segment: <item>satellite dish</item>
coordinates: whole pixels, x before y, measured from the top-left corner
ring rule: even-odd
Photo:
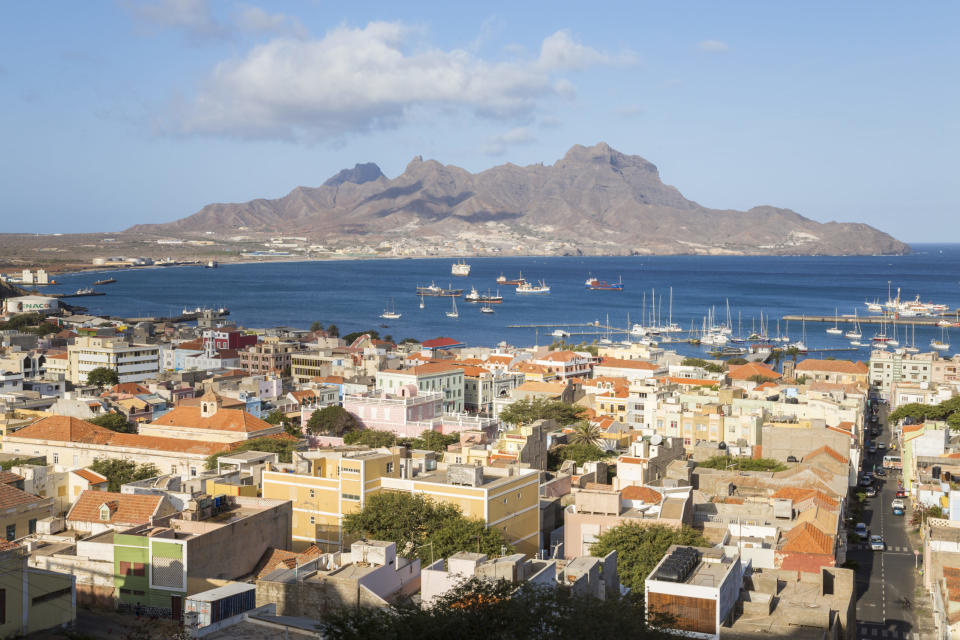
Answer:
[[[657,445],[661,444],[663,440],[663,436],[659,434],[655,434],[650,437],[650,444],[653,445]]]

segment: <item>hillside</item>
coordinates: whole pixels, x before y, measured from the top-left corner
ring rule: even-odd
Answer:
[[[323,238],[324,242],[388,239],[394,241],[428,237],[505,239],[520,238],[569,247],[586,254],[797,254],[820,255],[909,253],[909,246],[866,224],[812,221],[788,209],[760,206],[743,211],[709,209],[684,197],[679,190],[662,182],[657,167],[639,156],[621,154],[604,143],[589,147],[575,145],[555,165],[502,165],[474,174],[457,167],[415,157],[400,176],[388,180],[372,162],[342,171],[319,187],[299,187],[277,200],[260,199],[238,204],[211,204],[189,217],[163,225],[138,225],[129,231],[143,233],[186,234],[203,231],[284,233]]]

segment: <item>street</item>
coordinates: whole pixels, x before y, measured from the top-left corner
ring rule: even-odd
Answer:
[[[908,505],[905,516],[892,515],[891,503],[895,496],[900,476],[899,472],[887,470],[887,475],[876,480],[877,495],[864,501],[863,520],[872,535],[881,534],[885,543],[885,551],[871,551],[868,542],[850,543],[847,557],[859,565],[856,569],[857,597],[857,638],[897,638],[905,640],[918,640],[912,612],[916,581],[915,556],[907,535],[911,509]],[[886,404],[879,411],[880,435],[870,439],[872,443],[893,444],[890,431],[886,423]],[[865,453],[864,470],[880,469],[885,451],[880,450],[873,454]]]

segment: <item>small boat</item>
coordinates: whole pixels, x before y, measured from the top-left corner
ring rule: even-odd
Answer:
[[[384,311],[379,317],[383,319],[398,319],[402,317],[402,314],[397,312],[393,301],[391,298],[391,304],[386,307]]]
[[[854,328],[844,334],[846,338],[854,340],[859,340],[862,336],[862,334],[857,316],[855,308],[854,319]]]
[[[570,333],[564,330],[560,329],[556,329],[550,334],[554,337],[564,338],[570,336]]]
[[[624,287],[622,280],[622,276],[617,282],[612,283],[595,278],[591,276],[585,281],[585,287],[590,290],[622,291]]]
[[[463,290],[459,289],[449,288],[445,289],[436,285],[434,282],[427,286],[417,286],[417,294],[422,296],[441,297],[458,297],[463,294]]]
[[[420,309],[424,309],[425,305],[424,301],[423,296],[421,293],[419,296],[420,299],[419,306]]]
[[[208,268],[217,268],[218,265],[216,261],[212,260],[210,260],[206,263],[205,267]]]
[[[485,305],[481,307],[481,313],[487,314],[491,314],[495,313],[494,309],[488,306]]]
[[[527,282],[523,277],[521,272],[517,278],[512,279],[508,279],[502,274],[496,279],[497,283],[501,285],[512,286],[518,286]]]
[[[479,297],[479,302],[489,305],[490,304],[500,304],[503,302],[503,298],[498,289],[497,293],[493,294],[489,291]]]
[[[93,288],[80,288],[75,292],[74,296],[90,296],[97,294]]]
[[[920,349],[916,347],[915,338],[915,324],[913,324],[911,334],[912,332],[911,340],[909,344],[904,347],[904,351],[908,353],[919,353]]]
[[[462,276],[464,277],[469,275],[471,267],[468,263],[465,263],[462,259],[452,265],[451,270],[451,274],[455,276]]]
[[[832,335],[842,335],[843,331],[838,327],[838,309],[835,308],[835,323],[834,327],[826,329],[826,333]]]
[[[525,282],[517,286],[516,291],[517,294],[550,294],[550,287],[546,285],[542,279],[537,285]]]
[[[942,326],[941,331],[941,339],[939,340],[935,339],[931,340],[930,345],[934,350],[942,351],[950,349],[950,345],[949,340],[946,333],[946,328]]]
[[[459,318],[459,315],[456,304],[456,297],[451,298],[452,302],[452,310],[444,313],[446,316],[452,318]]]
[[[868,346],[863,343],[857,340],[850,341],[850,345],[855,347],[859,347]]]
[[[98,280],[93,283],[94,285],[95,286],[111,284],[116,282],[116,278],[109,277],[109,278]]]

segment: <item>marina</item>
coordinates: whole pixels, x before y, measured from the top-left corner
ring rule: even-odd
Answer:
[[[793,314],[781,316],[783,320],[788,321],[815,323],[819,323],[862,324],[881,325],[885,324],[903,326],[909,326],[913,325],[930,327],[943,326],[937,323],[944,321],[950,321],[952,326],[960,327],[956,313],[930,317],[912,317],[902,318],[883,316],[850,316],[844,315],[840,316],[828,315],[799,315]]]

